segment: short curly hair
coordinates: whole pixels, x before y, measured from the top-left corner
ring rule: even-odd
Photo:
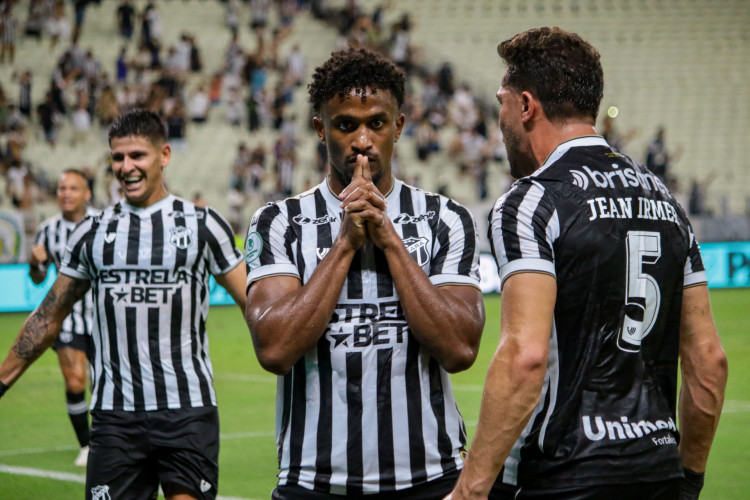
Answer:
[[[595,122],[603,94],[603,72],[598,51],[593,46],[576,34],[558,28],[541,27],[520,33],[498,45],[498,53],[508,66],[502,84],[519,92],[528,91],[532,92],[542,105],[545,115],[551,120],[573,117],[591,117]]]
[[[161,144],[167,142],[167,130],[166,125],[161,117],[156,113],[150,110],[138,108],[130,111],[116,118],[110,126],[108,135],[110,146],[113,139],[131,136],[138,136],[147,138],[155,145]]]
[[[378,89],[390,91],[396,100],[399,108],[403,105],[405,90],[405,77],[403,72],[392,62],[372,50],[361,48],[350,48],[332,53],[330,58],[322,65],[316,68],[312,81],[308,86],[310,101],[315,112],[319,112],[324,104],[336,95],[342,98],[354,89],[364,102],[366,89],[370,89],[374,94]]]

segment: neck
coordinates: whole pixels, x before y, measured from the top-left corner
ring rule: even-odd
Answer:
[[[85,217],[86,213],[86,208],[84,205],[81,209],[73,211],[62,211],[62,215],[64,219],[70,222],[78,223]]]
[[[579,137],[597,135],[596,131],[593,124],[583,121],[552,122],[545,120],[537,125],[530,135],[531,146],[538,168],[545,162],[548,157],[560,144]]]

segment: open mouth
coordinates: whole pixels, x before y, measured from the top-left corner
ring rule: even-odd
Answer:
[[[131,189],[136,187],[144,180],[144,176],[140,175],[130,175],[121,178],[121,182],[125,188]]]

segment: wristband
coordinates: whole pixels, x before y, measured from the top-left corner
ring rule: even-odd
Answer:
[[[9,388],[7,385],[0,381],[0,399],[8,389]]]
[[[684,477],[681,485],[679,499],[682,500],[697,500],[704,484],[705,473],[698,473],[683,467]]]

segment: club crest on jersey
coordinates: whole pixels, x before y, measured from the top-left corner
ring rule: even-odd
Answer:
[[[412,215],[404,213],[399,214],[393,221],[396,224],[402,224],[417,223],[426,220],[431,220],[435,215],[435,211],[429,211],[425,213],[418,215]]]
[[[245,243],[245,260],[248,265],[257,259],[261,252],[263,247],[263,241],[259,233],[255,232],[251,232],[248,236]]]
[[[293,219],[294,222],[299,225],[307,224],[316,225],[321,225],[333,222],[337,220],[335,216],[326,215],[322,217],[315,218],[311,218],[298,213]]]
[[[411,237],[406,239],[402,240],[407,250],[415,259],[420,266],[425,265],[428,261],[429,258],[426,247],[429,240],[424,237]]]
[[[185,250],[191,246],[192,242],[192,237],[193,231],[188,228],[179,226],[170,229],[171,236],[170,237],[170,243],[179,249]]]
[[[91,490],[92,500],[111,500],[111,497],[109,493],[109,486],[105,485],[94,486]]]

